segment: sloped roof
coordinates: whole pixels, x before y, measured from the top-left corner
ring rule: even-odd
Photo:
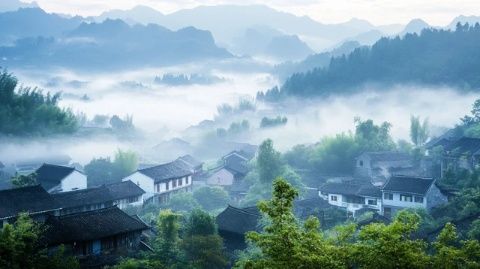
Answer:
[[[56,186],[60,184],[62,180],[74,171],[75,171],[75,168],[71,167],[57,165],[49,164],[44,164],[36,170],[37,178],[37,182],[41,185],[47,190],[49,190]]]
[[[384,186],[382,190],[388,192],[397,192],[413,194],[425,195],[434,182],[434,179],[430,178],[411,177],[403,176],[392,176],[387,182]]]
[[[115,200],[110,194],[109,189],[104,186],[99,187],[91,188],[73,191],[52,194],[52,197],[60,204],[62,208],[73,208],[82,206],[87,205],[97,204],[109,202]]]
[[[199,166],[203,165],[203,162],[200,161],[193,157],[194,156],[189,155],[185,155],[180,157],[176,160],[179,160],[186,163],[187,165],[191,166],[191,168],[199,167]]]
[[[0,191],[0,218],[5,218],[15,216],[22,212],[36,213],[55,210],[60,208],[60,206],[46,190],[39,185],[33,186],[4,190]]]
[[[137,185],[130,180],[126,181],[124,181],[107,185],[105,186],[109,191],[111,197],[116,200],[123,199],[131,197],[136,197],[141,195],[145,193],[146,192]]]
[[[237,152],[234,152],[229,155],[224,156],[223,159],[225,163],[223,167],[229,170],[233,173],[235,174],[246,175],[248,172],[248,168],[246,163],[249,159],[245,157]]]
[[[216,221],[219,229],[220,230],[243,235],[247,232],[252,231],[259,231],[258,223],[261,217],[260,213],[256,207],[242,208],[244,209],[234,207],[229,205],[227,208],[216,217]]]
[[[359,184],[361,183],[354,183],[354,184],[347,182],[327,182],[318,189],[322,192],[334,194],[351,195],[366,197],[381,197],[381,190],[373,185],[369,183]]]
[[[73,214],[56,217],[52,216],[47,219],[46,224],[48,228],[45,237],[48,244],[53,245],[77,241],[88,241],[136,231],[140,231],[148,229],[147,225],[135,218],[130,216],[115,206],[104,209]]]
[[[192,174],[192,171],[187,169],[177,161],[167,163],[148,168],[137,170],[141,173],[151,178],[156,182],[172,179],[184,177]]]
[[[450,143],[444,147],[445,152],[446,151],[455,151],[459,153],[460,154],[477,154],[480,150],[480,138],[475,138],[463,137],[451,143]]]
[[[365,152],[361,155],[367,155],[371,160],[376,162],[383,161],[402,161],[411,160],[411,157],[407,154],[402,152],[394,151],[378,151],[376,152]]]

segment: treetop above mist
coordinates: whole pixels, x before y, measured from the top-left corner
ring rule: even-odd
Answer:
[[[16,78],[5,71],[0,71],[0,135],[25,135],[29,136],[42,135],[47,135],[61,133],[71,133],[77,130],[78,126],[75,116],[70,110],[63,109],[58,106],[59,94],[50,95],[50,93],[44,94],[37,88],[31,88],[17,87],[18,82]]]
[[[317,68],[305,73],[298,73],[291,76],[280,89],[274,88],[264,93],[259,93],[260,99],[273,100],[286,96],[322,96],[340,93],[355,93],[367,84],[378,85],[411,84],[449,86],[466,90],[478,89],[480,85],[480,77],[478,71],[480,67],[480,27],[478,23],[473,26],[457,24],[456,31],[431,29],[424,29],[420,35],[414,34],[408,34],[401,38],[383,38],[371,47],[361,47],[356,49],[350,54],[332,58],[329,65],[324,68]]]

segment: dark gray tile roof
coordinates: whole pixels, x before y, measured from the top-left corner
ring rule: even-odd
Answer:
[[[200,166],[203,165],[203,162],[200,161],[193,157],[194,156],[189,155],[185,155],[176,159],[184,162],[192,168],[195,168]]]
[[[114,198],[110,194],[109,190],[104,185],[99,187],[91,188],[73,191],[52,194],[52,197],[60,204],[63,209],[70,208],[74,208],[83,206],[87,205],[100,204],[109,202],[113,202]]]
[[[247,162],[246,157],[236,155],[239,154],[236,152],[233,154],[228,155],[223,158],[224,162],[224,168],[228,169],[230,171],[235,174],[241,175],[242,176],[247,174],[248,172]]]
[[[116,200],[123,199],[131,197],[136,197],[140,196],[146,192],[133,182],[129,180],[125,181],[111,184],[105,186],[109,191],[111,197]]]
[[[444,147],[445,152],[446,151],[454,151],[460,154],[477,154],[480,150],[480,138],[475,138],[463,137],[451,143],[450,143]]]
[[[49,211],[55,210],[60,208],[60,205],[55,201],[51,195],[47,192],[39,185],[35,186],[32,186],[20,188],[16,188],[7,190],[0,191],[0,218],[5,218],[17,215],[22,212],[36,213],[40,212]]]
[[[407,193],[412,194],[425,195],[431,186],[434,182],[434,179],[430,178],[411,177],[405,176],[392,176],[383,187],[383,191],[388,192],[396,192]]]
[[[244,209],[234,207],[229,205],[224,211],[219,214],[216,218],[217,225],[219,230],[225,231],[242,235],[250,231],[260,231],[260,227],[258,227],[258,223],[261,217],[260,213],[256,207],[242,208]]]
[[[361,184],[360,183],[338,182],[327,182],[318,189],[322,192],[334,194],[351,195],[355,196],[372,197],[381,197],[381,190],[377,187],[376,187],[369,183],[365,183]]]
[[[72,167],[49,164],[44,164],[36,170],[37,176],[37,182],[41,185],[47,190],[49,190],[54,187],[62,182],[60,181],[76,170]]]
[[[166,180],[184,177],[190,175],[192,175],[192,171],[187,169],[183,165],[176,161],[174,161],[169,163],[163,164],[148,168],[137,170],[141,173],[151,178],[156,182],[164,181]]]
[[[149,228],[146,224],[131,216],[116,207],[110,207],[104,209],[73,214],[56,217],[54,216],[49,217],[46,222],[47,230],[45,237],[49,245],[54,245],[77,241],[89,241],[132,232],[145,230]]]

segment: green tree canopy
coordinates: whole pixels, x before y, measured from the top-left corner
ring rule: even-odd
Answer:
[[[0,71],[0,134],[13,135],[29,135],[27,136],[47,135],[59,133],[71,133],[77,130],[78,126],[75,116],[70,110],[59,108],[58,103],[60,98],[60,94],[51,95],[51,93],[43,94],[41,90],[28,88],[17,87],[18,82],[16,78],[6,71]]]

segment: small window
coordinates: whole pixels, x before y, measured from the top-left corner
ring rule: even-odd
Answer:
[[[331,199],[331,201],[337,201],[337,196],[333,196],[332,194]]]
[[[359,166],[363,166],[364,162],[363,164],[363,160],[360,160],[359,162]]]
[[[393,200],[393,194],[391,193],[384,193],[384,199],[387,200]]]
[[[172,188],[178,187],[177,186],[177,180],[173,180],[172,183]]]
[[[189,183],[189,178],[191,177],[187,176],[186,179],[186,183],[184,184],[188,185]]]
[[[415,202],[418,203],[423,203],[423,197],[419,196],[415,196]]]
[[[408,202],[412,202],[412,196],[410,195],[400,195],[400,201]]]
[[[181,186],[183,185],[183,179],[178,179],[178,185]]]
[[[375,199],[373,200],[369,199],[368,201],[368,205],[377,205],[377,200]]]

